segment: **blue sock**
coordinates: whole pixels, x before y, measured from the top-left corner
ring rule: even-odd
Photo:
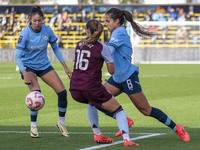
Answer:
[[[61,117],[65,117],[65,116],[67,109],[67,91],[65,90],[59,93],[57,93],[58,97],[58,104],[59,116]]]
[[[152,107],[152,112],[151,110],[150,116],[155,118],[164,124],[169,127],[173,130],[176,130],[176,124],[163,112],[159,109]]]
[[[31,121],[32,122],[36,122],[37,120],[38,111],[31,111],[30,109]]]
[[[33,91],[37,91],[41,93],[41,90],[35,90]]]

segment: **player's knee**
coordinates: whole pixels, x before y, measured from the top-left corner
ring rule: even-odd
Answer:
[[[117,114],[118,112],[123,111],[123,109],[121,105],[113,112],[113,114]]]
[[[123,110],[122,106],[121,105],[113,112],[111,112],[102,108],[98,108],[98,110],[99,110],[104,113],[104,114],[113,118],[116,119],[116,115],[115,117],[116,113],[117,113]]]
[[[147,109],[140,109],[140,112],[145,116],[150,116],[150,114],[151,110]]]
[[[104,114],[113,118],[114,114],[109,111],[104,109],[100,107],[100,108],[97,109],[99,110],[104,113]]]
[[[63,92],[57,93],[58,97],[58,106],[62,108],[68,107],[67,106],[67,91],[65,90],[61,91]]]

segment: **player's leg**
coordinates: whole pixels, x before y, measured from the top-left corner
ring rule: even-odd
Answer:
[[[182,138],[183,141],[190,141],[190,139],[189,135],[184,129],[182,126],[183,125],[176,125],[173,120],[170,119],[164,112],[157,108],[151,107],[148,102],[146,98],[146,97],[143,92],[140,92],[135,94],[129,95],[129,96],[131,100],[136,107],[140,112],[146,116],[150,116],[156,119],[162,123],[169,127]]]
[[[35,111],[30,110],[31,124],[31,129],[30,133],[31,137],[37,138],[39,135],[37,127],[37,121],[38,111],[39,110]],[[38,83],[37,76],[36,74],[30,71],[26,73],[29,74],[27,75],[31,78],[31,82],[32,83],[28,84],[28,86],[31,92],[32,91],[37,91],[41,92],[40,87]]]
[[[132,146],[139,146],[139,144],[136,144],[131,141],[130,140],[129,133],[129,129],[126,115],[123,109],[116,99],[115,98],[113,95],[112,98],[108,101],[104,103],[103,103],[101,107],[104,109],[109,111],[114,114],[115,117],[116,115],[116,121],[117,119],[118,126],[123,136],[124,141],[124,145],[125,147]]]
[[[104,84],[105,88],[115,97],[121,94],[122,93],[121,86],[114,81],[112,77],[110,77],[108,81]],[[107,116],[114,117],[111,115],[113,114],[108,111],[101,108],[99,108],[99,110],[106,114]],[[127,117],[128,125],[130,128],[134,123],[135,122],[131,119]],[[121,131],[120,130],[114,135],[117,137],[122,135]]]
[[[67,109],[67,92],[61,80],[55,70],[52,70],[45,74],[46,75],[41,76],[42,80],[51,87],[52,87],[57,94],[58,96],[58,106],[59,116],[58,123],[56,125],[60,130],[61,131],[63,136],[68,137],[69,137],[69,133],[66,128],[65,123],[65,116]]]
[[[109,92],[115,96],[116,96],[122,93],[122,91],[118,88],[112,85],[107,82],[104,85],[104,86]],[[88,112],[91,112],[87,114],[89,115],[88,116],[89,120],[93,118],[94,118],[98,117],[95,115],[99,113],[96,113],[97,110],[96,109],[93,105],[93,108],[90,104],[88,107]],[[114,114],[102,108],[98,108],[98,110],[100,110],[102,112],[106,115],[115,119],[116,119],[114,115],[112,115]],[[132,119],[128,118],[127,117],[128,125],[130,128],[134,123],[134,121]],[[118,136],[122,135],[121,131],[119,130],[116,134],[115,136],[118,137]],[[99,128],[97,128],[94,130],[99,130],[99,132],[100,132]],[[110,80],[112,81],[113,80],[109,79]]]
[[[115,97],[120,94],[122,93],[121,89],[117,87],[117,84],[116,87],[107,82],[104,84],[104,87]],[[109,116],[115,119],[117,118],[114,118],[113,113],[109,113],[111,112],[102,108],[98,108],[99,110],[108,116]],[[109,78],[110,79],[107,81],[113,82],[111,83],[115,84],[114,80],[111,78],[113,77]]]
[[[116,86],[112,85],[113,84],[115,84],[113,80],[109,79],[108,82],[104,83],[104,87],[115,97],[121,94],[122,92],[122,91],[119,87],[118,88],[116,84]],[[109,83],[111,82],[112,84]]]
[[[113,139],[106,137],[102,134],[99,127],[99,123],[98,112],[96,108],[90,104],[88,104],[88,108],[87,112],[89,120],[92,130],[94,134],[94,142],[98,143],[102,143],[102,144],[106,143],[110,143],[114,141]]]
[[[94,135],[98,135],[98,136],[102,134],[99,128],[99,124],[98,113],[97,108],[96,110],[95,106],[93,106],[90,104],[88,104],[88,107],[87,112],[89,121],[94,134]]]

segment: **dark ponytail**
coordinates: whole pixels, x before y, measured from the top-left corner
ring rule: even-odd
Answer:
[[[148,29],[137,23],[133,20],[133,16],[129,11],[125,10],[121,10],[118,8],[113,8],[109,9],[106,13],[108,15],[114,20],[119,19],[120,23],[120,25],[123,25],[124,24],[126,20],[130,22],[133,29],[136,34],[141,37],[151,36],[155,35],[154,33],[150,32],[148,32]]]

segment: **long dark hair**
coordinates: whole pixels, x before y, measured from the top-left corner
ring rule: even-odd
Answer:
[[[103,29],[103,25],[98,21],[93,19],[91,20],[89,20],[86,25],[86,29],[89,29],[91,33],[92,36],[90,38],[86,37],[88,38],[81,40],[84,42],[81,46],[81,48],[85,45],[92,44],[90,43],[95,43],[100,37],[102,33]]]
[[[44,14],[40,6],[33,6],[31,9],[31,10],[28,17],[30,22],[31,18],[31,17],[37,14],[43,18],[44,18]]]
[[[133,16],[130,12],[126,10],[122,10],[118,8],[112,8],[108,10],[108,12],[107,10],[105,14],[110,16],[113,20],[119,19],[120,23],[120,25],[123,25],[124,24],[126,20],[130,22],[133,29],[138,36],[143,37],[156,35],[152,32],[148,32],[148,29],[147,29],[141,25],[137,23],[133,20]]]

